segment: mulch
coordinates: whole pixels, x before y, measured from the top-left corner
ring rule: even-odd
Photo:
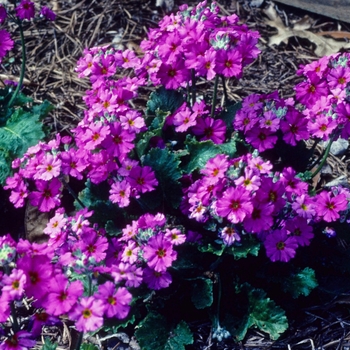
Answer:
[[[51,134],[63,131],[68,133],[81,119],[85,108],[82,98],[90,86],[87,80],[78,78],[74,69],[85,48],[96,46],[112,45],[119,48],[132,48],[138,51],[140,42],[146,35],[149,28],[156,27],[158,22],[169,11],[169,5],[155,7],[155,1],[145,0],[51,0],[50,4],[57,14],[57,20],[51,23],[33,22],[25,24],[25,32],[28,64],[25,79],[25,92],[33,97],[38,102],[49,100],[56,108],[44,122],[51,127]],[[282,44],[277,47],[269,47],[268,42],[270,36],[276,33],[276,29],[265,24],[264,8],[268,5],[269,1],[227,0],[218,1],[224,15],[237,13],[242,21],[252,29],[260,32],[261,36],[259,46],[262,52],[258,59],[246,69],[243,79],[227,84],[229,97],[236,102],[252,93],[268,93],[278,89],[282,97],[294,96],[293,86],[302,79],[294,74],[301,64],[306,64],[316,59],[313,44],[306,40],[291,38],[287,44]],[[350,294],[338,296],[331,303],[302,311],[301,321],[291,323],[289,331],[280,340],[273,342],[266,335],[254,330],[249,331],[248,335],[242,343],[235,343],[230,339],[217,344],[211,337],[210,324],[194,324],[190,325],[194,332],[195,343],[190,349],[200,349],[350,349],[350,321],[346,310],[343,306],[350,302]],[[275,9],[287,26],[307,15],[315,20],[312,31],[325,31],[348,30],[347,24],[331,19],[282,5],[275,5]],[[332,177],[347,176],[349,157],[348,152],[341,157],[332,156],[329,163],[332,169]],[[19,75],[21,54],[20,50],[12,52],[16,63],[7,67],[2,67],[0,80],[14,79]],[[186,1],[176,0],[173,11]],[[113,349],[133,348],[121,343]],[[191,0],[190,6],[197,3]]]

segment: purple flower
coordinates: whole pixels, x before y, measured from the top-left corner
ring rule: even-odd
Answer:
[[[169,272],[166,271],[160,272],[154,270],[146,267],[144,270],[143,277],[144,282],[145,282],[150,289],[158,290],[163,288],[167,288],[171,283],[172,282],[172,278]]]
[[[41,10],[40,14],[46,18],[47,19],[51,21],[54,21],[56,19],[56,15],[52,10],[45,6],[44,5],[41,9]]]
[[[151,268],[158,272],[164,272],[167,268],[171,266],[173,261],[177,259],[177,253],[173,249],[173,245],[162,233],[157,235],[150,238],[147,244],[144,248],[144,257],[147,261],[147,265]]]
[[[34,3],[28,0],[22,0],[18,6],[16,8],[16,12],[18,17],[23,20],[24,19],[25,19],[29,20],[33,18],[35,14],[35,8]]]
[[[266,253],[272,262],[279,261],[287,262],[295,256],[296,251],[298,244],[296,238],[288,235],[286,230],[276,230],[269,234],[266,238],[264,244],[266,249]]]

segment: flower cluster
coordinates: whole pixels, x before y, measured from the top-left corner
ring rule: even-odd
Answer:
[[[317,195],[312,197],[308,194],[308,185],[296,176],[296,172],[291,168],[286,168],[280,173],[274,172],[272,164],[258,156],[249,153],[242,157],[231,159],[224,155],[220,154],[209,160],[201,171],[202,177],[194,182],[186,191],[182,205],[182,211],[190,217],[209,226],[214,224],[223,243],[228,246],[240,241],[242,234],[255,234],[263,241],[268,255],[272,261],[280,260],[286,262],[295,256],[296,247],[309,245],[310,241],[313,236],[313,225],[322,220],[328,222],[336,221],[348,208],[348,203],[350,199],[350,191],[343,189],[336,189],[332,192],[323,191]]]
[[[124,228],[119,238],[108,238],[103,230],[90,223],[89,218],[92,213],[85,209],[78,212],[73,216],[67,216],[61,208],[50,221],[44,231],[49,237],[48,241],[42,244],[30,243],[26,240],[21,240],[17,243],[8,235],[0,240],[0,252],[1,264],[7,273],[0,275],[1,294],[0,299],[0,322],[6,322],[10,315],[10,306],[13,301],[19,301],[26,297],[33,298],[35,307],[42,310],[41,314],[45,313],[53,322],[60,323],[58,316],[65,315],[74,322],[78,331],[93,331],[101,327],[105,318],[125,319],[129,313],[132,296],[128,289],[139,287],[144,281],[150,289],[157,290],[168,287],[172,280],[168,270],[177,257],[174,247],[185,242],[186,238],[179,227],[167,226],[164,214],[151,215],[147,213]],[[35,336],[33,328],[28,335]]]
[[[303,75],[306,79],[295,87],[296,95],[296,100],[305,106],[303,113],[304,117],[307,122],[307,126],[311,136],[325,140],[329,140],[333,134],[335,138],[340,137],[347,139],[350,135],[350,118],[349,95],[350,71],[350,54],[344,53],[325,57],[302,67],[298,71],[299,75]]]
[[[4,24],[8,18],[19,20],[30,20],[34,18],[35,14],[35,6],[34,2],[27,0],[22,0],[17,6],[13,14],[8,12],[4,5],[0,4],[0,25]],[[10,33],[6,30],[0,30],[0,64],[3,58],[14,46],[14,42],[11,38]],[[56,15],[47,6],[43,6],[40,11],[40,15],[44,17],[49,20],[55,20]]]

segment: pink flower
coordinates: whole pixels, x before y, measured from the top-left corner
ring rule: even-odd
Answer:
[[[313,201],[308,195],[304,194],[300,196],[296,197],[294,202],[292,204],[292,209],[301,217],[302,217],[306,219],[311,219],[315,216],[316,212],[315,209],[315,205]]]
[[[109,199],[110,199],[112,203],[117,203],[120,208],[125,207],[127,207],[130,203],[131,186],[130,185],[126,180],[119,181],[117,181],[113,183],[110,190],[110,194]]]
[[[295,256],[296,250],[298,246],[296,238],[291,236],[288,236],[286,230],[276,230],[269,234],[266,238],[264,244],[266,249],[266,253],[272,262],[279,261],[287,262]]]
[[[18,6],[16,8],[16,12],[18,17],[23,20],[24,19],[30,20],[30,19],[34,18],[35,12],[35,8],[34,3],[28,0],[22,0]]]
[[[174,228],[170,230],[168,229],[166,229],[165,236],[165,238],[170,240],[173,245],[179,245],[185,242],[186,240],[186,235],[182,234],[180,230],[176,228]]]
[[[102,261],[106,256],[106,251],[108,247],[108,242],[106,237],[99,235],[93,230],[88,230],[81,234],[79,242],[77,246],[81,251],[88,258],[93,258],[97,262]]]
[[[238,186],[243,186],[249,191],[255,191],[259,189],[260,187],[261,181],[260,177],[256,171],[255,169],[247,168],[247,166],[244,170],[244,175],[235,180],[234,183]]]
[[[215,70],[218,74],[222,74],[224,76],[228,78],[233,77],[237,77],[241,74],[242,70],[242,59],[240,54],[238,50],[226,50],[220,49],[222,50],[217,51],[216,58],[216,63]]]
[[[315,201],[316,207],[316,211],[319,217],[325,221],[329,222],[335,221],[340,217],[339,212],[345,210],[346,210],[348,202],[345,194],[331,195],[331,192],[323,191],[317,195],[317,199]]]
[[[183,83],[189,81],[190,77],[189,69],[186,69],[182,60],[176,60],[170,64],[162,63],[160,66],[156,76],[160,81],[163,86],[167,89],[176,89],[180,87]]]
[[[311,136],[321,138],[324,140],[328,139],[331,133],[338,125],[337,121],[325,115],[318,115],[315,121],[309,121],[308,126],[308,131],[310,132]]]
[[[259,203],[256,199],[254,202],[254,207],[251,216],[245,218],[243,222],[244,228],[246,232],[257,233],[268,230],[272,227],[273,223],[273,218],[272,216],[274,208],[273,206],[265,203]]]
[[[183,132],[187,131],[189,127],[196,125],[196,113],[191,113],[190,109],[187,107],[183,110],[181,110],[174,115],[173,120],[173,124],[176,126],[175,131],[179,132]]]
[[[103,325],[103,315],[106,307],[105,303],[101,300],[91,296],[89,297],[83,297],[80,301],[69,314],[69,316],[71,319],[76,321],[75,325],[77,330],[81,332],[95,331]]]
[[[36,169],[36,173],[35,173],[33,178],[36,180],[40,179],[41,180],[49,181],[50,180],[54,177],[58,177],[60,175],[61,167],[61,160],[57,157],[49,153],[41,160],[40,164],[37,165]]]
[[[0,24],[3,24],[5,21],[7,17],[7,12],[4,6],[2,5],[0,5]],[[1,43],[1,39],[0,41]]]
[[[12,49],[14,45],[14,41],[11,38],[9,33],[5,30],[0,30],[0,62],[1,64],[1,59],[6,55],[7,51],[11,50]]]
[[[84,289],[81,281],[76,281],[69,283],[66,277],[61,274],[59,274],[52,278],[51,277],[48,287],[49,291],[43,303],[43,306],[50,315],[59,316],[64,314],[68,312],[77,304],[78,298],[82,296]]]
[[[2,280],[1,282],[3,286],[2,289],[3,295],[5,294],[8,296],[7,299],[12,300],[18,300],[23,296],[24,290],[24,286],[26,282],[26,276],[22,270],[18,269],[13,269],[10,275],[4,275]]]
[[[144,272],[143,277],[144,281],[150,289],[158,290],[163,288],[167,288],[171,283],[172,282],[172,278],[169,272],[167,271],[159,272],[154,270],[147,267],[144,270]]]
[[[298,111],[293,109],[293,110],[287,112],[285,119],[281,121],[281,129],[283,133],[283,140],[287,143],[291,145],[295,146],[297,141],[304,140],[308,139],[310,135],[307,129],[307,121],[303,115]]]
[[[138,254],[140,250],[141,249],[137,246],[135,241],[128,240],[130,241],[127,242],[127,246],[125,246],[121,256],[121,260],[122,262],[126,262],[130,264],[134,264],[137,260],[138,258]]]
[[[227,159],[227,155],[221,154],[219,154],[207,161],[206,165],[205,166],[201,171],[201,173],[207,177],[209,183],[214,184],[218,182],[218,180],[223,178],[229,166],[228,160]]]
[[[52,277],[53,270],[50,259],[46,256],[42,255],[36,255],[32,257],[26,256],[19,259],[17,263],[17,267],[22,270],[26,276],[25,289],[27,297],[33,297],[39,300],[48,292],[48,286]]]
[[[142,167],[138,166],[136,166],[132,168],[128,177],[129,182],[131,186],[135,188],[138,192],[144,193],[146,192],[153,191],[156,185],[157,187],[158,183],[158,182],[153,171],[151,167],[147,166]]]
[[[38,207],[41,212],[47,212],[56,207],[60,205],[60,200],[59,196],[60,194],[61,182],[57,178],[53,178],[50,182],[39,180],[35,181],[35,184],[38,190],[39,191],[34,191],[30,193],[29,198],[31,204]]]
[[[98,291],[95,297],[99,299],[104,303],[105,307],[105,315],[110,318],[112,317],[116,317],[120,319],[127,317],[130,309],[130,305],[132,298],[131,294],[125,287],[121,287],[116,290],[114,283],[108,281],[98,287]]]
[[[173,246],[171,242],[162,234],[157,235],[150,238],[147,244],[144,248],[144,257],[147,261],[147,265],[151,268],[158,272],[164,272],[167,268],[171,266],[173,261],[176,260],[177,255],[176,251],[173,250]]]
[[[246,216],[250,215],[253,211],[253,206],[250,199],[250,193],[241,186],[236,188],[232,187],[228,188],[223,194],[223,196],[217,200],[216,207],[217,212],[219,216],[226,217],[230,222],[234,223],[238,223],[243,221]]]

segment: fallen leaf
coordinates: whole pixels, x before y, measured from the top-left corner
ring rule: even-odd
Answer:
[[[337,41],[331,38],[326,38],[313,33],[309,31],[303,30],[293,29],[285,26],[281,19],[278,15],[274,8],[273,2],[264,12],[270,20],[265,20],[265,23],[277,29],[278,34],[272,36],[269,40],[269,46],[278,45],[282,42],[284,43],[288,43],[288,39],[295,36],[309,40],[312,43],[316,45],[315,53],[318,57],[327,56],[338,52],[342,49],[346,49],[350,48],[350,43],[343,42]]]
[[[295,22],[294,21],[293,28],[295,30],[305,30],[311,28],[311,25],[312,27],[314,21],[307,15],[306,14],[303,18]]]

